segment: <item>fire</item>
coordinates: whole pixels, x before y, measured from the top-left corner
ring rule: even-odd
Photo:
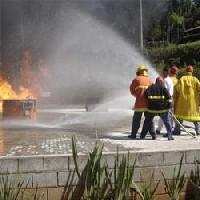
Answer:
[[[21,100],[22,99],[33,99],[34,97],[30,90],[21,86],[19,89],[19,93],[18,94],[14,91],[12,87],[7,81],[3,79],[1,75],[0,76],[0,112],[2,112],[2,100],[17,99]]]
[[[25,88],[21,86],[19,90],[19,94],[18,94],[16,99],[34,99],[34,96],[29,89]]]

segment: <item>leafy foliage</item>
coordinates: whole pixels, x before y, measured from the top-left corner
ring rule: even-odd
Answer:
[[[170,200],[178,200],[180,194],[184,186],[185,182],[185,173],[181,173],[182,164],[184,156],[182,156],[180,162],[179,167],[177,172],[176,167],[174,168],[173,173],[172,179],[168,180],[165,176],[163,172],[161,172],[164,180],[165,189],[168,194],[170,198]]]
[[[160,24],[162,38],[160,37],[147,37],[148,41],[153,41],[157,40],[156,41],[160,42],[161,39],[163,43],[164,42],[166,41],[170,44],[171,43],[182,43],[187,42],[185,36],[184,38],[185,32],[183,31],[198,27],[200,24],[200,7],[199,0],[170,0],[168,6],[166,14],[162,17],[158,23],[156,18],[154,23],[153,24],[156,22],[158,27]],[[200,34],[199,32],[199,37],[194,38],[192,33],[189,35],[189,39],[191,34],[191,41],[195,41],[200,39]],[[152,26],[149,30],[149,34],[150,36],[153,31],[154,33],[154,26]],[[188,36],[187,39],[188,41]]]
[[[144,179],[141,175],[141,181],[142,183],[140,187],[139,188],[136,184],[136,189],[139,194],[141,200],[154,200],[154,196],[156,192],[156,190],[160,182],[159,180],[157,183],[155,183],[154,178],[154,171],[151,175],[150,179],[148,180]]]
[[[176,45],[172,44],[166,47],[154,48],[147,50],[146,54],[147,54],[150,59],[154,64],[155,68],[163,68],[164,65],[176,65],[180,67],[178,68],[182,68],[190,64],[195,66],[195,69],[193,74],[198,78],[200,79],[200,41],[196,41],[198,42],[193,42],[185,44]]]
[[[190,178],[191,181],[195,184],[199,186],[200,186],[200,167],[199,169],[200,162],[199,161],[195,161],[195,169],[191,171]]]
[[[114,200],[125,200],[127,199],[133,182],[133,178],[135,162],[130,165],[129,153],[127,157],[123,155],[121,161],[119,158],[119,154],[117,153],[116,159],[114,162],[114,168],[113,172],[109,172],[108,164],[102,159],[102,155],[103,145],[96,143],[96,144],[93,150],[89,155],[87,162],[82,172],[81,173],[78,167],[78,158],[75,139],[73,136],[72,140],[73,156],[75,166],[75,170],[68,177],[64,192],[61,199],[64,200],[79,200],[84,199],[91,200],[95,199],[96,200],[101,200],[105,199]],[[75,184],[74,189],[72,186],[74,182],[74,175],[75,171],[79,179],[77,184]]]
[[[107,180],[109,180],[109,183],[111,191],[111,199],[116,200],[126,200],[128,197],[130,190],[130,188],[132,188],[134,184],[133,183],[133,178],[135,165],[136,161],[135,160],[132,164],[130,163],[129,152],[127,157],[124,155],[122,155],[122,159],[120,161],[118,151],[117,154],[116,158],[114,162],[114,172],[109,175],[111,177]],[[113,183],[112,183],[113,178],[115,178],[114,179]],[[112,178],[112,175],[115,176]]]
[[[9,179],[8,175],[2,175],[0,178],[0,200],[16,200],[20,199],[20,200],[23,198],[20,195],[20,191],[22,188],[22,186],[24,182],[19,180],[18,178],[12,179],[14,180],[9,180]]]

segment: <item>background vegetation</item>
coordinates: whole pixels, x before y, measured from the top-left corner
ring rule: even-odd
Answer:
[[[147,57],[151,60],[154,66],[158,69],[166,65],[177,65],[177,67],[182,68],[190,64],[196,66],[195,75],[200,78],[200,41],[200,0],[170,0],[168,5],[168,9],[166,13],[162,18],[158,19],[155,18],[146,36],[146,46],[145,53]]]

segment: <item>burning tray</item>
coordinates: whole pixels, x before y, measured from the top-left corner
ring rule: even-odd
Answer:
[[[12,99],[14,100],[3,100],[3,111],[2,113],[3,119],[32,119],[32,120],[36,119],[36,99],[30,99],[16,100]]]

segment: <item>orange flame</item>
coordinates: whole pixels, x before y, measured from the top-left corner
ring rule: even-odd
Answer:
[[[18,95],[15,91],[14,91],[12,87],[7,81],[3,79],[1,75],[0,76],[0,112],[2,112],[2,100],[15,99],[20,99],[18,100],[27,99],[33,99],[34,97],[30,90],[26,88],[22,87],[20,87]]]

